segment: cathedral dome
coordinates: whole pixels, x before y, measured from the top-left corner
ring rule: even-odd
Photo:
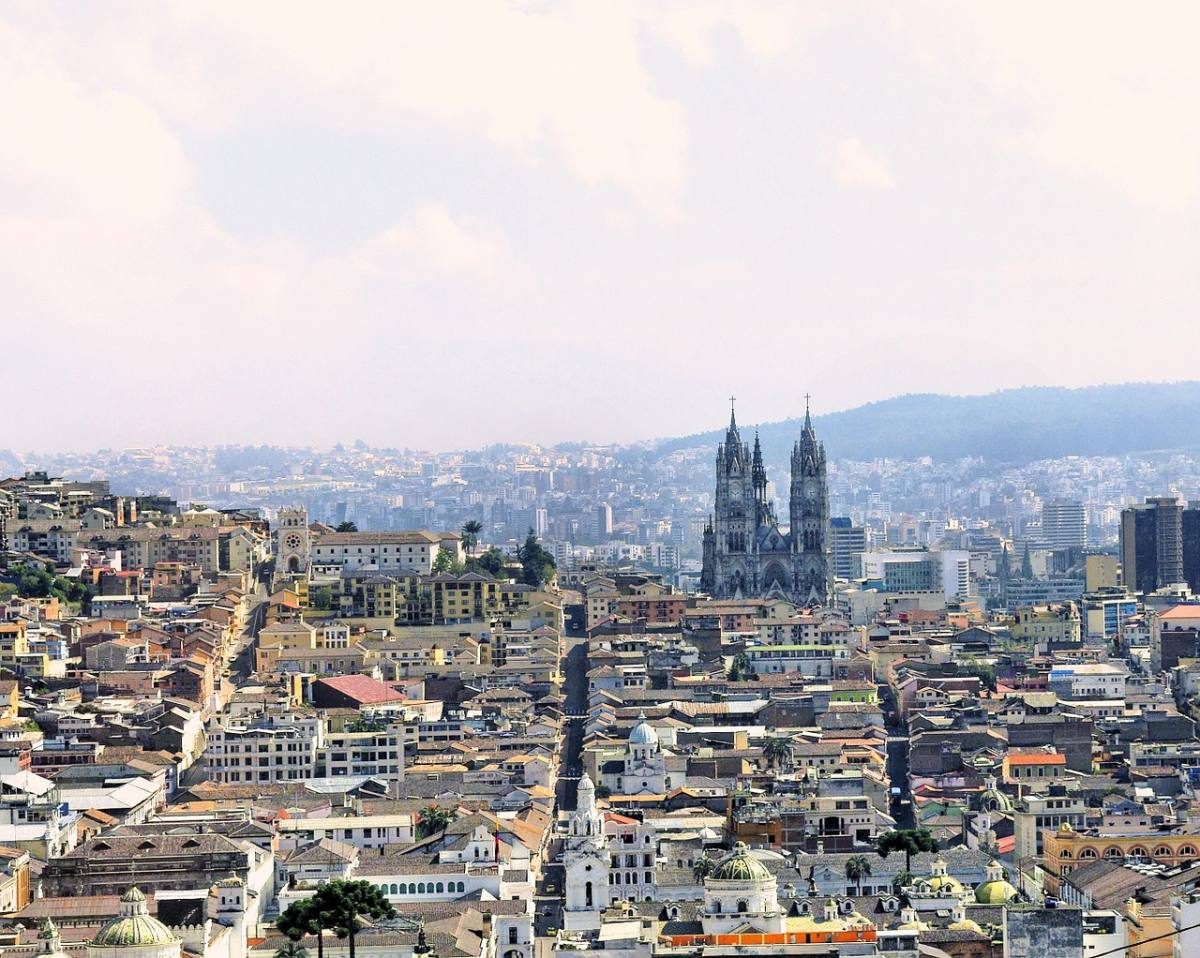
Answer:
[[[630,745],[655,746],[659,745],[659,737],[657,731],[647,722],[644,712],[639,715],[639,722],[632,728],[628,741]]]
[[[90,944],[102,948],[137,948],[147,946],[160,946],[174,944],[180,940],[160,921],[149,914],[145,896],[136,887],[132,887],[121,899],[121,914],[104,925]]]
[[[989,864],[985,871],[986,880],[975,889],[975,898],[977,903],[992,905],[1006,904],[1019,894],[1018,889],[1006,879],[1003,866],[997,861],[993,860]]]
[[[723,881],[768,881],[772,879],[772,874],[761,862],[751,855],[747,846],[742,842],[737,842],[734,847],[732,854],[723,859],[711,874],[711,879]]]

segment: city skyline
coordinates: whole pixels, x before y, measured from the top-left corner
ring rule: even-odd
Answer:
[[[1192,106],[1200,81],[1187,41],[1193,6],[1135,19],[1118,8],[1057,6],[1053,12],[1016,7],[981,11],[929,4],[883,15],[868,8],[738,5],[473,5],[469,21],[449,7],[356,8],[328,18],[319,7],[242,7],[8,7],[0,18],[0,79],[9,90],[0,173],[0,279],[8,329],[55,343],[54,378],[72,388],[46,391],[40,363],[10,363],[9,391],[37,397],[37,414],[8,423],[5,446],[58,449],[160,442],[330,442],[349,433],[426,448],[474,448],[502,438],[626,440],[709,429],[711,391],[780,417],[780,386],[820,396],[820,412],[911,391],[984,392],[1008,386],[1183,378],[1191,374],[1190,351],[1113,349],[1136,327],[1186,342],[1198,297],[1195,263],[1200,134]],[[129,402],[167,414],[150,417],[118,413]],[[671,420],[647,430],[647,410]]]

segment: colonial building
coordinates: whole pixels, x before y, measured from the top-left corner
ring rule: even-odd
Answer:
[[[788,529],[781,529],[767,490],[767,478],[757,434],[752,451],[742,440],[733,413],[725,440],[717,450],[715,508],[703,536],[702,588],[717,599],[770,595],[802,604],[821,604],[827,600],[829,583],[828,564],[829,511],[825,447],[816,440],[807,408],[803,432],[792,453]]]

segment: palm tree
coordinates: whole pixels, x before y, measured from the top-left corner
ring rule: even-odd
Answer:
[[[866,856],[855,854],[848,859],[845,866],[845,873],[848,880],[855,882],[858,896],[862,896],[862,879],[871,875],[871,865],[869,860]]]
[[[457,816],[452,809],[439,806],[435,804],[431,804],[422,809],[419,816],[418,827],[419,837],[424,838],[444,831]]]
[[[308,958],[308,954],[307,949],[297,942],[289,940],[274,951],[274,958]]]
[[[472,552],[479,541],[479,535],[483,530],[483,525],[479,520],[471,519],[464,523],[461,530],[464,550],[469,554]]]
[[[313,899],[323,916],[329,918],[329,925],[340,938],[348,938],[349,958],[356,958],[356,936],[363,919],[374,920],[387,919],[395,916],[395,910],[377,886],[367,881],[334,880],[320,887]]]
[[[784,737],[772,737],[767,740],[764,746],[763,753],[772,768],[782,765],[790,764],[792,756],[792,743],[790,738]]]
[[[299,943],[306,935],[315,935],[317,939],[318,958],[323,958],[323,931],[326,926],[313,898],[293,902],[276,920],[276,928],[294,943]]]
[[[718,863],[706,853],[708,852],[703,852],[695,861],[692,869],[694,878],[696,882],[700,883],[714,871]]]

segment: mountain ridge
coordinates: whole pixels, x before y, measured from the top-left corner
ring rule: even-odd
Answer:
[[[911,393],[828,414],[813,416],[814,427],[831,459],[916,458],[927,455],[939,460],[976,457],[998,462],[1019,463],[1071,455],[1097,456],[1200,447],[1200,380],[1164,383],[1124,383],[1071,388],[1047,386],[1021,387],[986,394],[958,396],[934,393]],[[802,416],[740,428],[747,442],[757,427],[767,459],[785,459],[803,424]],[[652,442],[650,447],[659,455],[722,441],[725,428]]]

